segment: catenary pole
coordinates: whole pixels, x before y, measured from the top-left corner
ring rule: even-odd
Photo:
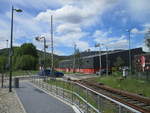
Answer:
[[[132,29],[128,30],[127,29],[128,35],[129,41],[128,39],[129,47],[129,66],[130,76],[132,72],[132,65],[131,52],[131,30]]]
[[[100,65],[99,72],[99,76],[101,76],[101,69],[102,65],[101,58],[101,44],[99,42],[99,57]]]
[[[52,74],[53,76],[54,67],[54,63],[53,50],[54,52],[53,43],[53,15],[51,15],[51,66]]]
[[[73,67],[73,72],[75,72],[75,68],[76,60],[76,44],[74,44],[74,54]]]

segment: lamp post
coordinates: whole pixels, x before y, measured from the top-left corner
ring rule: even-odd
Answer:
[[[53,43],[53,15],[51,15],[51,32],[50,30],[51,34],[51,65],[52,77],[54,74],[54,58],[53,54],[54,50]]]
[[[10,56],[9,63],[9,69],[10,73],[9,80],[9,92],[12,92],[12,63],[13,49],[13,17],[14,11],[18,12],[22,12],[22,10],[20,9],[15,9],[12,5],[11,16],[11,36],[10,43],[10,47],[9,58]]]
[[[44,37],[35,37],[36,40],[39,41],[42,39],[44,40],[44,71],[46,68],[46,50],[47,46],[46,43],[46,38]]]
[[[132,71],[132,65],[131,52],[131,35],[130,37],[132,29],[128,29],[130,30],[127,30],[128,34],[129,42],[128,40],[129,46],[129,65],[130,75]]]
[[[99,70],[99,76],[101,76],[101,69],[102,65],[101,60],[101,44],[99,43],[94,45],[96,46],[94,47],[99,47],[99,61],[100,65]]]

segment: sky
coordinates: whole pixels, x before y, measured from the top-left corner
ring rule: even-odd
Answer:
[[[148,50],[147,49],[144,44],[144,36],[150,27],[150,0],[0,0],[0,49],[8,47],[6,40],[10,40],[11,15],[11,9],[12,5],[17,9],[22,9],[23,11],[22,13],[14,12],[14,19],[13,42],[13,46],[19,46],[24,43],[33,43],[39,50],[43,50],[43,42],[42,40],[39,42],[35,40],[35,37],[40,36],[45,36],[48,47],[47,51],[51,52],[51,37],[50,33],[51,27],[51,15],[53,15],[54,49],[55,54],[62,55],[71,55],[74,51],[74,45],[76,44],[78,49],[81,51],[86,51],[87,49],[94,50],[99,50],[95,46],[96,42],[101,44],[101,49],[105,50],[107,46],[109,50],[120,49],[128,49],[128,45],[129,33],[126,31],[131,30],[131,48],[143,47],[144,50]]]

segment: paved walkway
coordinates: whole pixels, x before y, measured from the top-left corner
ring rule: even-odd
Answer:
[[[17,94],[19,97],[27,113],[75,113],[73,109],[69,105],[65,104],[57,99],[45,93],[41,90],[40,90],[37,88],[36,88],[31,84],[27,82],[23,82],[20,84],[20,88],[17,88],[16,90]]]

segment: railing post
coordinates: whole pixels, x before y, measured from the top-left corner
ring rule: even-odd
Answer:
[[[38,82],[40,88],[40,77],[38,77]]]
[[[53,86],[52,83],[53,85],[52,81],[53,83],[52,78],[50,78],[50,87],[53,94]]]
[[[56,95],[58,95],[57,92],[58,94],[57,89],[57,80],[55,78],[56,84]]]
[[[47,80],[48,86],[48,91],[50,91],[50,82],[49,84],[50,80],[50,77],[48,77],[48,82]]]
[[[63,82],[63,99],[64,97],[64,80]]]
[[[47,87],[47,91],[48,89],[48,84],[49,86],[48,81],[48,77],[47,75],[46,81]]]
[[[71,101],[72,99],[72,105],[73,103],[73,96],[74,90],[73,92],[74,87],[73,89],[73,83],[70,82],[72,87],[72,97]]]
[[[80,90],[80,86],[78,86],[78,95],[81,95],[79,94]],[[80,107],[80,98],[79,100],[79,103],[78,103]]]
[[[122,109],[121,111],[121,106],[119,104],[119,113],[121,113]]]
[[[85,104],[87,104],[86,108],[86,112],[88,113],[88,103],[87,105],[88,101],[88,90],[86,88],[86,99],[87,103]]]
[[[99,95],[97,95],[98,99],[97,105],[99,106],[97,106],[99,111],[100,113],[100,99]]]

